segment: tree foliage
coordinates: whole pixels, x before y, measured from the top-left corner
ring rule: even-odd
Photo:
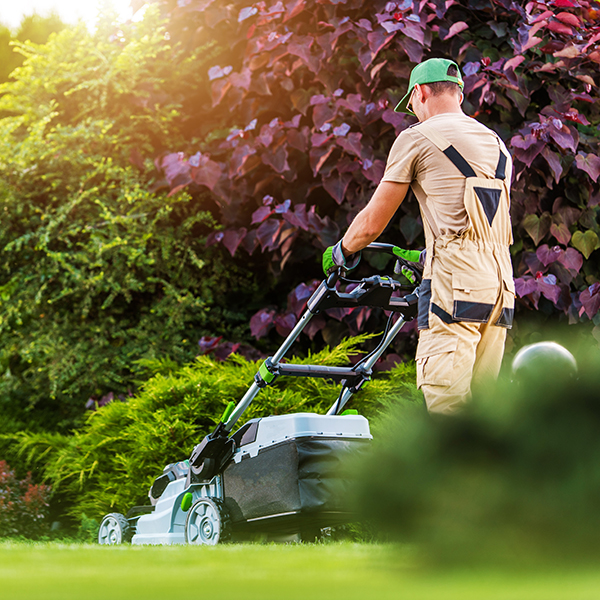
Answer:
[[[198,352],[197,340],[207,332],[242,338],[240,327],[255,287],[244,271],[217,248],[206,248],[204,243],[214,224],[206,194],[169,196],[149,186],[156,179],[154,165],[141,157],[157,155],[166,143],[183,144],[186,125],[180,108],[189,88],[202,87],[202,78],[190,78],[203,60],[195,53],[184,55],[180,47],[170,43],[156,11],[149,11],[144,22],[119,29],[108,20],[92,36],[82,27],[62,31],[46,45],[18,44],[27,60],[0,89],[0,132],[0,249],[0,406],[3,430],[26,426],[69,427],[83,413],[87,398],[96,399],[111,391],[125,393],[133,387],[137,359],[168,355],[179,361],[191,360]]]
[[[7,81],[11,72],[16,68],[22,65],[24,58],[21,54],[15,52],[11,42],[23,42],[30,41],[37,44],[45,44],[53,33],[57,33],[65,28],[65,24],[63,23],[58,15],[54,14],[44,17],[34,14],[23,18],[15,33],[8,28],[0,23],[0,83]]]
[[[172,190],[198,185],[211,191],[219,206],[221,229],[208,240],[226,247],[232,255],[263,252],[273,272],[284,281],[290,271],[307,281],[318,273],[318,256],[324,248],[339,238],[351,218],[365,205],[382,174],[386,156],[396,135],[415,121],[410,117],[392,112],[396,101],[406,92],[411,66],[429,57],[442,56],[457,60],[465,74],[465,111],[501,134],[515,158],[512,216],[515,236],[514,257],[520,306],[567,314],[570,323],[599,318],[600,286],[595,252],[600,247],[598,218],[599,186],[597,69],[600,62],[600,11],[595,0],[560,0],[516,3],[509,0],[422,1],[298,0],[257,2],[210,0],[155,0],[169,16],[169,33],[193,47],[207,37],[227,42],[206,66],[212,94],[210,101],[198,109],[199,144],[175,147],[159,163]],[[404,203],[387,235],[392,241],[407,247],[423,246],[421,219],[414,201]],[[264,335],[274,324],[292,326],[296,318],[292,310],[280,312],[271,307],[260,313],[256,336]],[[344,318],[360,325],[367,319],[355,311]],[[219,123],[220,135],[204,135],[211,123]]]

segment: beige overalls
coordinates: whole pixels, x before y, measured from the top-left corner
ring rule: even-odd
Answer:
[[[451,144],[432,126],[425,122],[414,128],[440,150],[440,160],[450,160],[466,179],[464,202],[468,218],[468,227],[458,235],[438,235],[435,219],[426,205],[421,205],[424,224],[435,241],[432,249],[428,248],[419,301],[419,340],[416,357],[418,386],[422,389],[429,412],[450,413],[461,408],[471,395],[471,383],[478,385],[495,380],[499,372],[503,355],[507,328],[512,326],[515,296],[509,247],[512,241],[509,191],[505,174],[507,159],[499,144],[499,159],[494,178],[480,177]]]

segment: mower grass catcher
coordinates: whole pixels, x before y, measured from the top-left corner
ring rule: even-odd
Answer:
[[[353,411],[341,412],[349,399],[371,378],[373,366],[396,336],[403,324],[417,314],[418,289],[409,288],[388,277],[374,276],[355,281],[358,285],[348,293],[340,292],[335,288],[343,273],[339,270],[322,282],[307,303],[307,310],[274,356],[266,359],[255,376],[252,385],[237,405],[230,403],[217,427],[196,446],[188,460],[167,465],[149,490],[150,505],[132,508],[126,516],[116,513],[107,514],[101,522],[98,539],[100,544],[117,544],[130,541],[134,544],[216,544],[233,536],[242,539],[257,533],[278,537],[300,535],[301,539],[315,540],[322,528],[350,522],[352,515],[344,505],[348,483],[340,474],[340,467],[352,453],[363,451],[372,439],[367,419]],[[313,316],[329,308],[377,307],[400,315],[394,324],[391,318],[377,348],[353,367],[327,367],[315,365],[295,365],[282,362],[283,357]],[[304,413],[274,416],[250,420],[231,435],[233,427],[261,389],[273,383],[280,376],[318,377],[342,382],[341,394],[326,415]],[[386,244],[370,244],[366,250],[391,254],[393,246]],[[406,262],[405,267],[415,269],[415,264]]]

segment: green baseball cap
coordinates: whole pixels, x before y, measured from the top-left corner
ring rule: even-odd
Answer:
[[[416,84],[423,84],[447,81],[457,83],[462,90],[464,86],[464,82],[458,65],[453,61],[446,59],[434,58],[425,61],[416,66],[411,73],[409,83],[409,88],[407,93],[398,104],[394,110],[397,112],[404,112],[410,114],[414,114],[407,107],[411,95]],[[455,66],[458,72],[458,76],[451,76],[447,74],[450,66]]]

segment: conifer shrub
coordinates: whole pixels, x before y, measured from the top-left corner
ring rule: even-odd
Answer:
[[[89,414],[84,424],[71,435],[23,432],[2,438],[5,451],[16,453],[20,461],[35,469],[51,485],[71,516],[79,520],[83,514],[90,518],[99,518],[112,511],[126,513],[131,506],[147,503],[147,492],[154,478],[161,474],[166,464],[188,458],[193,448],[216,425],[229,401],[239,401],[252,382],[260,364],[234,354],[225,361],[218,361],[205,355],[181,368],[165,373],[164,363],[158,362],[157,369],[162,371],[144,383],[138,394],[124,402],[114,401]],[[292,377],[281,379],[260,393],[244,414],[238,425],[250,418],[299,412],[325,413],[338,396],[341,387],[324,380]],[[352,401],[351,406],[367,416],[376,414],[384,404],[393,402],[404,405],[414,405],[421,400],[414,383],[414,363],[402,363],[387,373],[375,376]],[[329,365],[345,364],[360,351],[356,348],[368,335],[343,341],[339,346],[290,362]]]

